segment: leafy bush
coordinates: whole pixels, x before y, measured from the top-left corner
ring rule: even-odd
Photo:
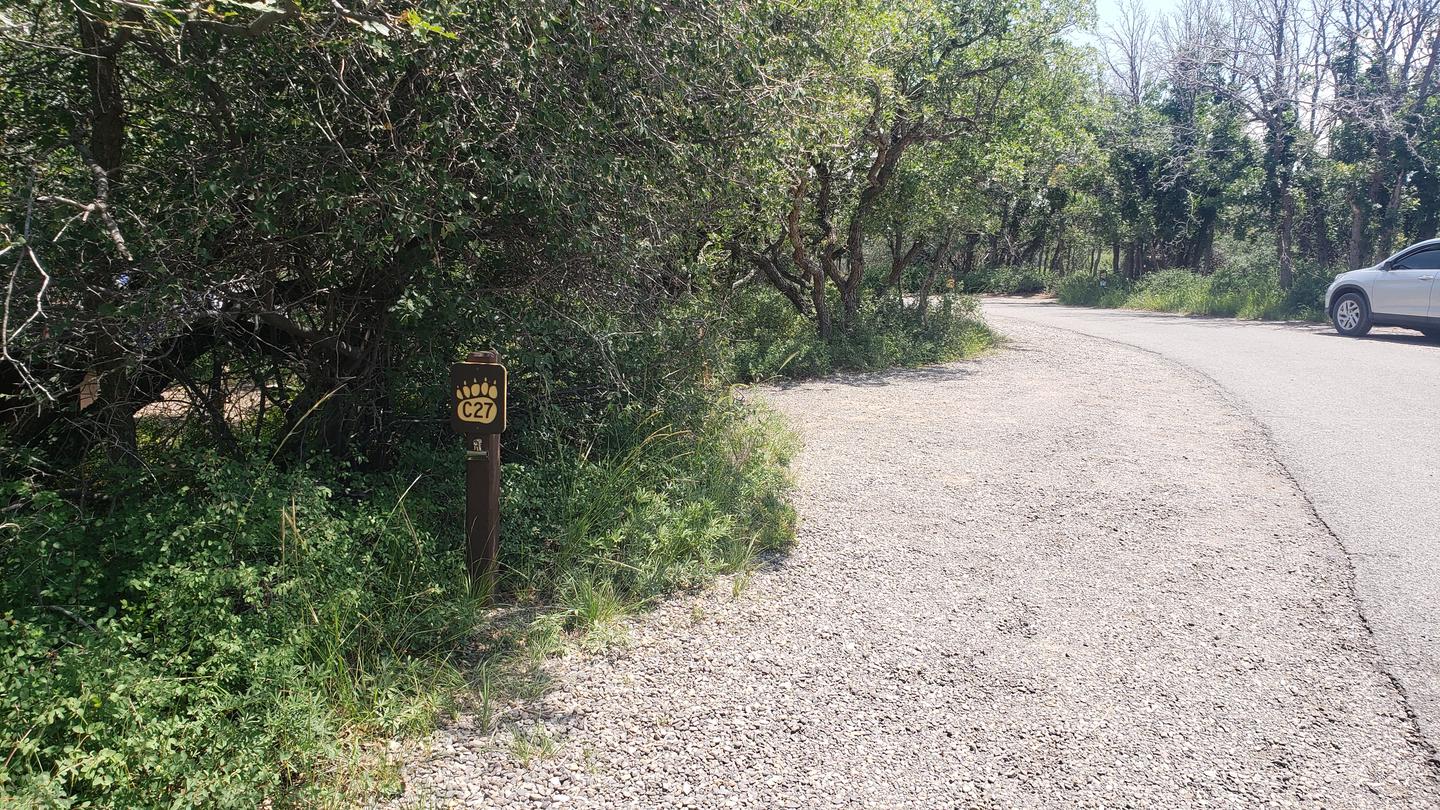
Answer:
[[[1053,285],[1054,279],[1047,273],[1032,267],[988,267],[961,276],[961,291],[968,293],[978,293],[1002,295],[1034,295],[1045,291]]]
[[[1064,303],[1083,306],[1116,307],[1253,319],[1324,319],[1322,308],[1325,289],[1333,278],[1333,272],[1312,263],[1297,263],[1295,277],[1289,292],[1280,288],[1272,252],[1263,245],[1230,244],[1224,248],[1220,265],[1212,275],[1199,275],[1185,269],[1167,269],[1148,274],[1136,283],[1113,277],[1106,278],[1107,286],[1102,288],[1099,277],[1084,275],[1066,276],[1057,287],[1058,298]]]
[[[633,606],[671,589],[696,585],[756,552],[782,547],[793,535],[793,513],[784,496],[788,486],[785,470],[794,442],[774,417],[726,396],[704,411],[685,414],[634,411],[614,414],[629,433],[624,452],[588,458],[562,454],[506,466],[506,516],[503,574],[511,590],[540,600],[559,593],[562,603],[574,602],[576,581],[608,590],[620,604]]]
[[[1062,303],[1078,306],[1116,308],[1125,306],[1131,287],[1127,280],[1118,276],[1097,276],[1086,274],[1073,274],[1061,278],[1056,286],[1057,297]]]
[[[5,484],[7,516],[0,530],[0,641],[11,654],[0,660],[0,734],[14,746],[0,780],[0,804],[119,807],[345,803],[395,782],[375,739],[422,732],[466,690],[466,671],[455,655],[485,625],[461,566],[462,451],[433,409],[446,396],[443,370],[461,336],[417,329],[406,363],[397,370],[395,407],[417,426],[379,473],[336,461],[302,461],[273,449],[280,438],[262,430],[254,449],[239,458],[222,459],[186,433],[181,417],[146,417],[145,469],[90,463],[77,478],[37,474]],[[794,533],[784,468],[793,443],[774,418],[726,393],[725,323],[707,301],[690,301],[638,319],[581,301],[486,301],[487,344],[500,347],[511,370],[513,418],[505,446],[500,599],[578,630],[721,571],[743,570],[757,552],[782,546]]]
[[[1,552],[7,576],[0,580],[0,642],[9,653],[0,661],[0,691],[7,696],[2,735],[13,744],[0,792],[36,805],[64,805],[81,796],[101,806],[134,807],[163,802],[179,806],[254,807],[268,795],[303,801],[320,785],[369,770],[355,733],[391,734],[419,729],[450,697],[461,675],[444,661],[452,646],[475,625],[476,607],[454,562],[453,537],[443,531],[447,488],[439,480],[409,490],[401,478],[355,476],[340,470],[301,469],[289,472],[202,456],[159,474],[131,469],[91,496],[102,508],[84,508],[54,492],[11,483],[6,495],[29,505],[14,516]]]
[[[942,362],[974,354],[993,343],[994,336],[979,317],[973,299],[942,294],[922,322],[913,309],[902,307],[898,302],[871,297],[862,305],[857,322],[844,329],[837,328],[830,342],[818,337],[813,322],[799,316],[785,299],[768,288],[749,290],[733,304],[744,329],[737,329],[731,357],[736,379],[754,381],[780,377],[802,378],[826,374],[839,369],[872,369]]]
[[[1285,310],[1291,318],[1315,321],[1324,321],[1328,315],[1324,310],[1325,293],[1337,274],[1346,268],[1327,266],[1308,260],[1301,260],[1296,263],[1292,285],[1286,296]]]
[[[733,347],[731,361],[737,380],[754,381],[783,377],[805,378],[824,374],[834,369],[836,365],[832,346],[818,337],[814,322],[800,316],[783,296],[768,288],[751,288],[736,297],[732,303],[733,318],[749,327],[737,332],[737,339]]]
[[[134,471],[115,478],[89,509],[57,493],[11,483],[6,495],[27,504],[6,527],[0,595],[0,692],[8,697],[0,728],[12,744],[0,794],[28,804],[63,806],[81,797],[109,807],[152,806],[255,807],[266,799],[309,805],[341,792],[385,788],[387,773],[365,738],[423,731],[465,684],[452,653],[480,625],[479,602],[469,593],[460,562],[461,461],[458,450],[412,447],[405,450],[404,474],[362,474],[334,468],[286,471],[205,457],[157,475]],[[783,545],[794,533],[784,468],[791,444],[772,419],[725,397],[697,412],[616,413],[628,434],[624,453],[584,455],[561,450],[506,465],[502,585],[510,600],[555,605],[582,626],[584,590],[601,590],[622,607],[745,563],[757,551]]]

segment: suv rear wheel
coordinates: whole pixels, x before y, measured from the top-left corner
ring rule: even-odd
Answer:
[[[1358,293],[1350,292],[1341,296],[1334,306],[1332,317],[1336,330],[1342,335],[1358,337],[1367,334],[1372,326],[1371,312],[1364,298]]]

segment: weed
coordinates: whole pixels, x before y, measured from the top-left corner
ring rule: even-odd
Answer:
[[[470,693],[473,697],[473,721],[482,733],[489,731],[493,724],[499,699],[496,666],[491,662],[487,661],[474,668],[470,684]]]
[[[511,754],[526,767],[533,762],[552,759],[558,754],[559,744],[545,726],[537,725],[527,729],[515,729],[512,733]]]
[[[737,573],[732,577],[731,584],[731,590],[732,598],[738,598],[749,586],[754,571],[748,568]]]
[[[527,656],[530,662],[536,664],[563,652],[563,625],[564,615],[559,613],[551,613],[532,623],[525,633],[523,644]]]
[[[628,612],[627,607],[621,600],[612,581],[587,574],[576,574],[569,578],[558,594],[558,603],[568,629],[588,632],[613,623]]]

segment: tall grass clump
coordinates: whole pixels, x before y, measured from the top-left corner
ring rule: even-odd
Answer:
[[[736,546],[758,552],[781,548],[793,537],[794,517],[785,495],[789,486],[785,468],[794,447],[792,436],[774,417],[727,396],[699,412],[684,414],[653,412],[619,414],[629,438],[611,438],[628,446],[624,452],[611,454],[585,447],[574,457],[554,457],[506,466],[506,532],[502,572],[505,586],[522,598],[538,602],[553,601],[566,628],[586,630],[606,623],[670,590],[697,586],[717,574],[734,569]]]
[[[1079,274],[1065,277],[1057,284],[1057,296],[1062,303],[1083,306],[1125,308],[1249,319],[1323,319],[1323,296],[1335,271],[1311,263],[1299,262],[1290,291],[1280,287],[1272,250],[1264,246],[1231,242],[1221,246],[1219,265],[1212,274],[1204,275],[1185,269],[1165,269],[1146,274],[1136,282],[1121,278]]]
[[[1124,307],[1130,293],[1131,286],[1127,280],[1117,276],[1100,276],[1078,273],[1065,276],[1058,281],[1055,290],[1058,301],[1069,305],[1108,308]]]
[[[746,324],[730,347],[730,359],[736,379],[752,382],[780,377],[799,378],[819,376],[843,369],[858,370],[913,366],[955,360],[978,353],[994,343],[995,336],[984,323],[972,298],[950,294],[935,295],[923,320],[912,302],[903,306],[898,301],[873,295],[864,300],[856,322],[837,329],[829,341],[819,338],[813,321],[799,315],[785,299],[770,289],[757,289],[740,296],[734,305],[737,319]]]

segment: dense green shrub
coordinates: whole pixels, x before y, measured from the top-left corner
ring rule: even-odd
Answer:
[[[505,444],[500,601],[583,630],[606,611],[625,611],[673,588],[693,586],[718,572],[743,570],[758,552],[782,546],[794,533],[785,468],[792,441],[772,417],[728,395],[727,330],[744,324],[716,318],[714,305],[695,298],[639,317],[579,300],[511,299],[479,302],[487,335],[462,337],[416,325],[405,363],[396,368],[394,407],[415,426],[379,472],[318,456],[306,463],[274,450],[281,437],[265,424],[246,454],[226,460],[193,439],[182,416],[146,416],[140,448],[149,464],[131,469],[96,461],[70,477],[38,474],[6,483],[7,516],[0,530],[0,641],[11,654],[0,661],[0,735],[12,745],[0,784],[0,799],[38,805],[254,807],[267,798],[285,804],[325,803],[393,784],[374,740],[423,730],[465,690],[467,671],[455,655],[485,624],[461,571],[462,451],[434,404],[446,400],[444,367],[466,343],[500,347],[511,370],[513,416]],[[416,321],[446,324],[417,307]]]
[[[1032,267],[1002,267],[983,268],[961,276],[961,291],[974,294],[1019,295],[1031,295],[1043,292],[1053,286],[1055,280],[1047,273]]]
[[[628,434],[622,452],[587,457],[561,454],[506,466],[506,522],[502,587],[533,599],[564,598],[577,579],[605,585],[623,604],[633,605],[677,587],[690,587],[748,560],[756,552],[782,547],[793,535],[793,515],[784,495],[788,486],[785,469],[793,445],[788,433],[773,417],[726,396],[707,409],[686,413],[632,411],[613,415]]]
[[[1306,320],[1323,321],[1327,316],[1324,310],[1325,293],[1337,274],[1344,271],[1343,267],[1326,266],[1309,260],[1296,261],[1294,278],[1291,287],[1286,296],[1286,307],[1287,317]]]
[[[992,344],[994,337],[978,315],[973,299],[944,294],[932,302],[932,308],[923,322],[912,307],[903,307],[896,301],[871,297],[862,308],[858,321],[826,341],[817,336],[812,322],[800,316],[786,300],[771,290],[762,288],[746,292],[733,303],[738,317],[745,325],[733,343],[731,359],[737,380],[756,381],[780,376],[798,378],[822,375],[840,369],[870,369],[941,362],[971,355]]]
[[[452,654],[479,626],[478,601],[469,593],[460,562],[461,457],[458,448],[407,447],[396,470],[382,475],[316,468],[285,471],[202,456],[183,466],[115,475],[86,509],[59,493],[10,484],[6,496],[28,505],[5,524],[0,556],[8,575],[0,581],[0,692],[7,697],[0,733],[10,744],[0,795],[26,804],[63,806],[80,797],[108,807],[153,806],[255,807],[266,798],[303,805],[333,797],[333,791],[383,788],[384,769],[362,739],[424,730],[465,684]],[[773,421],[726,397],[703,409],[612,414],[614,452],[556,450],[506,464],[501,598],[576,611],[577,588],[602,589],[622,606],[748,563],[753,553],[784,544],[794,531],[783,466],[791,445]]]
[[[754,330],[739,335],[733,348],[732,361],[737,379],[748,381],[762,380],[780,376],[805,377],[823,374],[835,367],[832,346],[819,338],[813,321],[799,315],[787,300],[770,289],[757,288],[744,291],[733,300],[736,319],[751,324]]]
[[[1063,278],[1057,286],[1057,294],[1062,303],[1086,306],[1117,307],[1252,319],[1323,319],[1324,292],[1335,272],[1311,263],[1298,263],[1291,289],[1286,291],[1280,288],[1272,251],[1263,245],[1227,244],[1223,250],[1220,264],[1212,275],[1200,275],[1185,269],[1170,269],[1153,272],[1134,282],[1115,277],[1103,277],[1107,286],[1100,287],[1101,277],[1079,274]]]
[[[475,623],[475,606],[454,562],[453,537],[438,531],[451,491],[439,477],[405,494],[407,481],[392,476],[364,477],[336,469],[278,470],[266,464],[240,464],[202,455],[166,470],[128,470],[111,478],[86,508],[59,494],[12,482],[5,495],[29,506],[13,516],[4,536],[0,626],[0,691],[8,700],[0,726],[11,745],[0,793],[42,806],[83,797],[101,806],[257,806],[266,795],[301,799],[366,759],[351,743],[355,732],[388,734],[417,729],[450,695],[459,675],[442,660]]]
[[[1129,294],[1131,285],[1123,278],[1118,276],[1099,276],[1078,273],[1065,276],[1057,283],[1055,291],[1058,298],[1061,302],[1069,305],[1114,308],[1125,306],[1125,302]]]

